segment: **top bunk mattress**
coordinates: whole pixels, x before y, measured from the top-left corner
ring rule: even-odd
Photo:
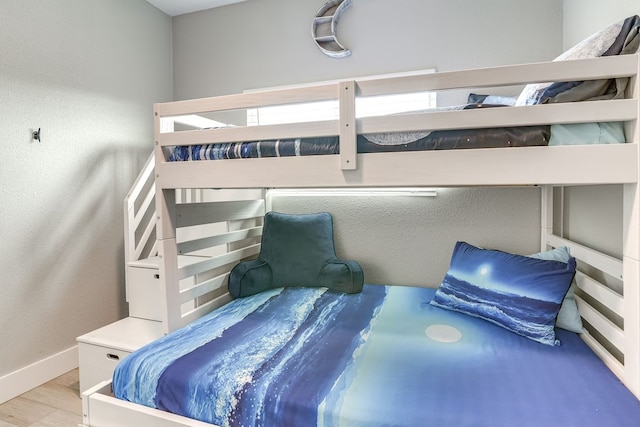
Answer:
[[[234,301],[191,324],[140,349],[122,361],[114,372],[113,389],[116,397],[219,425],[317,426],[405,426],[428,425],[481,426],[527,426],[566,425],[591,426],[636,426],[640,415],[640,403],[575,333],[557,330],[561,345],[553,347],[536,343],[483,320],[430,305],[435,289],[394,286],[366,285],[361,293],[349,295],[318,289],[298,288],[276,289]]]
[[[623,122],[611,122],[609,123],[587,123],[563,125],[525,126],[518,127],[458,130],[367,135],[357,135],[357,153],[370,153],[416,151],[509,147],[600,144],[625,143]],[[167,161],[213,160],[340,154],[340,139],[336,136],[330,137],[305,138],[211,144],[171,147]]]

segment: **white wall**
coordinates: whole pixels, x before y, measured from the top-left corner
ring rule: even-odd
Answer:
[[[326,0],[301,1],[297,0],[249,1],[174,18],[174,96],[179,99],[235,93],[251,89],[358,76],[434,68],[441,71],[546,60],[554,57],[562,51],[562,3],[556,0],[462,0],[452,1],[430,0],[378,0],[354,1],[341,18],[337,29],[339,40],[353,52],[349,58],[337,59],[323,55],[312,40],[311,33],[312,18]]]
[[[171,19],[142,0],[0,0],[0,143],[3,161],[0,170],[0,326],[0,389],[7,386],[2,381],[9,373],[73,347],[77,336],[127,315],[124,299],[123,231],[122,201],[130,185],[153,148],[152,103],[172,99]],[[42,127],[42,143],[31,141],[31,131]]]
[[[565,50],[569,48],[590,35],[613,23],[631,16],[640,14],[640,2],[637,0],[617,0],[613,1],[599,0],[564,0],[563,46]]]

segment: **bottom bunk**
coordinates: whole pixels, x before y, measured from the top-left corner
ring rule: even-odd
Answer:
[[[422,425],[489,426],[594,425],[635,426],[640,418],[640,403],[575,333],[557,329],[558,346],[544,345],[483,320],[431,305],[435,289],[398,286],[365,285],[362,293],[344,294],[320,288],[281,288],[238,299],[186,327],[147,346],[126,359],[115,373],[113,389],[118,397],[216,425],[325,425],[409,426]],[[182,420],[173,425],[204,425],[192,420]],[[101,416],[92,406],[89,412],[93,420]],[[166,413],[143,408],[151,416]],[[88,399],[100,401],[104,396],[90,394]],[[92,420],[90,425],[115,425]],[[126,408],[129,402],[115,403]]]
[[[437,289],[414,286],[364,285],[362,292],[347,294],[321,288],[273,288],[237,299],[195,319],[187,314],[188,324],[124,359],[112,380],[83,393],[84,426],[101,427],[119,426],[306,425],[457,425],[636,425],[640,415],[637,368],[637,262],[634,250],[625,250],[621,260],[555,235],[554,212],[562,217],[564,195],[546,186],[541,192],[542,209],[541,236],[542,252],[535,258],[514,256],[526,264],[511,270],[524,271],[532,263],[559,268],[559,275],[573,277],[570,253],[579,261],[574,284],[554,293],[554,301],[518,300],[560,314],[567,299],[574,315],[557,315],[569,324],[513,309],[514,296],[496,298],[508,306],[507,311],[462,313],[430,304],[435,297],[441,306],[451,294],[443,284],[473,276],[474,281],[496,276],[510,268],[479,260],[462,276],[452,258],[448,272],[423,280]],[[269,233],[269,211],[281,201],[253,200],[177,204],[177,227],[194,227],[196,223],[228,221],[227,231],[218,236],[185,241],[165,252],[174,254],[203,249],[204,243],[227,246],[227,252],[196,265],[167,271],[175,277],[198,276],[194,288],[173,290],[167,301],[197,298],[196,310],[228,302],[231,285],[232,267],[243,260],[259,258]],[[625,185],[623,236],[636,220],[628,203],[636,193],[636,185]],[[423,274],[436,269],[435,253],[425,252]],[[521,324],[533,319],[542,334],[522,334]],[[203,298],[203,292],[213,290],[215,299]],[[605,286],[610,277],[622,283]],[[421,199],[419,204],[436,202],[431,199]]]

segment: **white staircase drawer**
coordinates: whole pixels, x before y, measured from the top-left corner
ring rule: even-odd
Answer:
[[[78,343],[80,375],[80,391],[82,392],[100,382],[112,378],[113,372],[117,364],[123,359],[130,354],[130,352],[84,343]]]

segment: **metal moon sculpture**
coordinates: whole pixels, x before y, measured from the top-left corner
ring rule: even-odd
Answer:
[[[352,52],[340,44],[336,35],[337,24],[341,16],[351,5],[351,0],[332,0],[325,3],[318,11],[314,17],[312,25],[312,35],[320,50],[325,54],[331,57],[338,58],[349,56]]]

